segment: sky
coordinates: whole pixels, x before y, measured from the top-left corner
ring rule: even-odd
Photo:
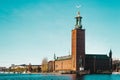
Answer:
[[[119,59],[120,57],[120,42],[119,44],[120,38],[120,4],[120,0],[0,0],[0,66],[5,66],[9,67],[12,63],[17,65],[22,64],[30,64],[28,63],[40,65],[42,61],[46,56],[49,60],[53,60],[55,52],[56,56],[63,56],[71,54],[71,32],[73,28],[74,30],[75,24],[75,15],[76,17],[78,11],[80,11],[80,15],[83,17],[82,20],[82,25],[85,30],[86,30],[85,34],[86,42],[85,44],[86,48],[86,54],[109,54],[110,49],[112,50],[114,59]],[[75,7],[79,5],[82,5],[79,9]]]

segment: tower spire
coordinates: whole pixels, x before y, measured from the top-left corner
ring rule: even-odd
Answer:
[[[112,50],[110,48],[109,57],[112,58]]]
[[[78,29],[82,29],[82,26],[81,21],[82,17],[80,15],[80,11],[78,11],[76,18],[75,16],[76,21],[75,28]]]

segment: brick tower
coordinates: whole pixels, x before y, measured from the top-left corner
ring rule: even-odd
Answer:
[[[80,12],[77,13],[79,14],[75,17],[76,21],[75,27],[72,31],[72,47],[71,45],[72,49],[71,53],[72,51],[72,70],[74,71],[78,71],[84,68],[85,64],[85,29],[82,29],[81,21],[82,17],[80,16]]]

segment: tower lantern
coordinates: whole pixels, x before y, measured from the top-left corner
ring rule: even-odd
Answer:
[[[78,13],[76,17],[74,18],[76,18],[76,22],[75,27],[77,29],[82,29],[82,26],[81,21],[82,17],[80,16],[80,12],[78,10]]]

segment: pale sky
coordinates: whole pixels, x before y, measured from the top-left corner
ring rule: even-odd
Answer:
[[[54,53],[58,56],[62,56],[71,54],[71,31],[75,26],[75,18],[73,18],[77,15],[77,11],[80,11],[80,15],[83,17],[82,22],[83,28],[86,29],[86,54],[94,54],[92,53],[101,54],[108,54],[111,48],[113,53],[113,58],[120,58],[120,42],[119,44],[120,38],[120,0],[0,0],[0,66],[9,66],[12,64],[41,64],[42,59],[46,56],[49,60],[53,60]],[[76,5],[81,5],[80,9],[76,9]]]

